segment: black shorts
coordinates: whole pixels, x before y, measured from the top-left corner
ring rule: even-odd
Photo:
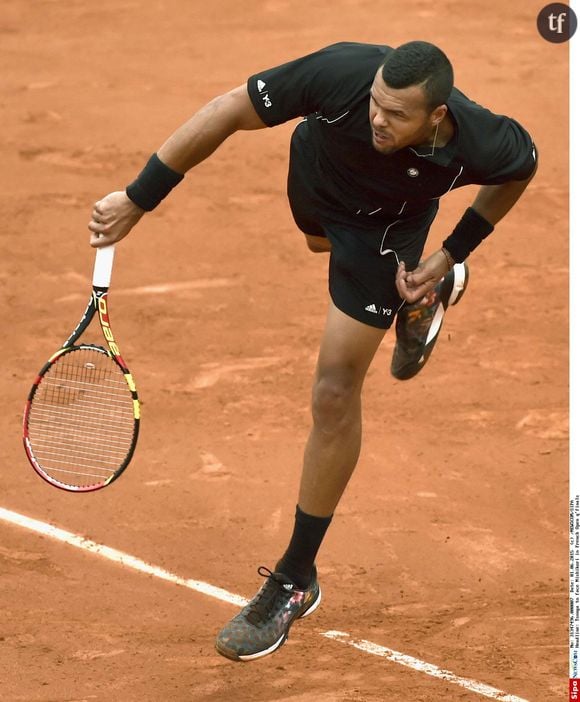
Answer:
[[[386,220],[372,215],[350,213],[339,203],[331,203],[312,176],[311,146],[305,141],[307,124],[298,125],[292,141],[288,182],[288,198],[295,221],[300,230],[308,235],[326,237],[332,244],[329,265],[329,290],[331,298],[336,307],[349,316],[370,326],[385,329],[390,327],[404,302],[398,292],[394,281],[399,261],[404,261],[408,270],[413,270],[419,263],[430,227],[438,210],[438,201],[434,200],[427,211],[407,218],[395,218]]]

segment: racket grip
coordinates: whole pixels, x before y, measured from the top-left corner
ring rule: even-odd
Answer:
[[[110,283],[112,271],[115,246],[113,245],[108,246],[97,249],[96,254],[93,276],[93,286],[99,287],[108,288]]]

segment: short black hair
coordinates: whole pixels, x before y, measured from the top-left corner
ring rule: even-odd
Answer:
[[[399,89],[417,85],[423,86],[427,100],[427,106],[430,111],[447,102],[451,93],[454,79],[452,66],[449,60],[442,50],[430,43],[423,41],[413,41],[404,44],[391,51],[382,66],[382,78],[389,87]]]

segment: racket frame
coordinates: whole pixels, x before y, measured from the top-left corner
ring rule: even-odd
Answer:
[[[78,324],[59,350],[52,355],[39,372],[32,386],[26,402],[23,420],[23,440],[25,452],[34,470],[46,481],[55,487],[70,492],[92,492],[111,484],[122,474],[132,459],[138,439],[140,422],[140,407],[136,387],[132,376],[120,353],[111,328],[108,309],[108,293],[114,253],[114,245],[97,249],[93,279],[93,289],[86,308]],[[133,402],[134,428],[131,446],[123,463],[113,474],[100,483],[78,486],[59,481],[46,472],[39,463],[34,455],[29,437],[28,424],[33,399],[45,375],[54,363],[62,356],[78,349],[94,349],[106,354],[115,362],[122,372],[129,388]],[[95,316],[97,316],[107,347],[91,344],[76,344]]]

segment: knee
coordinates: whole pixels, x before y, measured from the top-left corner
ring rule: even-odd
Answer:
[[[360,388],[356,383],[353,376],[347,372],[341,373],[323,373],[318,375],[313,386],[312,401],[312,413],[314,422],[318,428],[331,432],[340,431],[350,420],[353,408],[358,407],[360,400]]]

